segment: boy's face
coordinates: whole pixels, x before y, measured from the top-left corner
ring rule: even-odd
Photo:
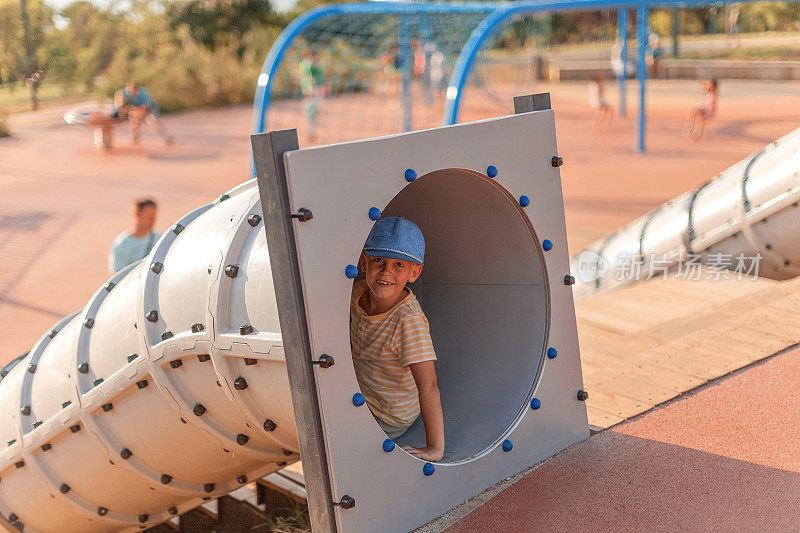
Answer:
[[[366,275],[366,281],[372,296],[381,302],[387,302],[392,304],[400,298],[407,283],[413,282],[420,276],[423,266],[406,260],[373,257],[362,252],[359,261],[359,266]]]

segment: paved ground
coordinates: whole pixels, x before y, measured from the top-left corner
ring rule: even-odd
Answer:
[[[131,147],[129,134],[121,129],[117,149],[106,155],[93,149],[89,130],[59,125],[57,118],[17,117],[11,122],[20,132],[16,138],[0,139],[0,321],[5,333],[0,336],[0,363],[24,352],[60,317],[82,306],[107,276],[106,255],[112,238],[130,223],[130,200],[141,195],[153,195],[161,204],[159,227],[166,228],[180,216],[246,179],[249,171],[249,106],[174,114],[163,119],[178,139],[174,147],[164,148],[156,136],[146,136],[141,146]],[[722,82],[719,114],[706,137],[697,144],[681,134],[681,126],[688,111],[703,100],[697,83],[674,81],[651,82],[649,151],[645,156],[634,151],[634,83],[630,87],[630,116],[616,119],[608,130],[592,129],[585,83],[542,84],[532,89],[537,92],[550,91],[556,115],[559,150],[566,162],[562,168],[570,249],[574,251],[672,197],[704,181],[774,139],[796,128],[800,122],[800,83]],[[498,106],[477,95],[465,101],[462,118],[466,120],[509,113],[512,106]],[[609,101],[616,102],[615,87],[609,87]],[[346,113],[353,105],[352,101],[338,111]],[[331,100],[328,109],[335,113],[337,104]]]
[[[797,531],[800,523],[800,456],[797,452],[800,422],[800,407],[794,394],[800,374],[800,349],[793,349],[723,378],[626,423],[600,433],[550,459],[448,529],[447,533],[462,533],[484,531],[670,531]]]

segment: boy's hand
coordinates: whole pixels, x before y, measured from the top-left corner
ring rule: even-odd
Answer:
[[[417,458],[427,461],[440,461],[443,457],[444,451],[433,446],[427,446],[423,448],[415,448],[404,444],[401,448]]]

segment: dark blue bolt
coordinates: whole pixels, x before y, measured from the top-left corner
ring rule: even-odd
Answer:
[[[545,239],[542,244],[543,250],[546,251],[550,251],[553,247],[553,243],[549,239]]]
[[[487,169],[487,176],[490,178],[495,178],[498,174],[498,170],[496,166],[492,165],[489,165]]]
[[[536,410],[540,409],[541,405],[541,401],[537,398],[533,397],[530,403],[530,406],[532,410]]]
[[[423,467],[423,472],[425,476],[432,476],[435,472],[435,466],[431,463],[426,463]]]
[[[345,269],[345,274],[347,278],[351,279],[355,278],[358,274],[358,268],[354,265],[348,265]]]
[[[552,359],[556,358],[558,353],[556,348],[552,347],[549,347],[547,351],[547,358]]]
[[[406,181],[410,183],[417,179],[417,173],[412,169],[407,169],[405,172],[404,176]]]
[[[364,405],[365,401],[365,396],[361,393],[355,393],[352,398],[352,401],[353,405],[358,407]]]
[[[521,195],[519,199],[519,203],[522,208],[526,207],[531,204],[530,203],[530,199],[529,197],[525,195]]]
[[[502,450],[505,452],[510,452],[513,448],[513,442],[507,439],[503,441],[502,446]]]
[[[395,448],[395,444],[393,440],[388,438],[384,440],[382,445],[383,451],[387,453],[392,452]]]
[[[381,216],[381,211],[379,208],[375,207],[371,207],[368,212],[368,216],[370,220],[377,221]]]

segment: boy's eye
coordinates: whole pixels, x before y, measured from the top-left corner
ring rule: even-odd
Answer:
[[[400,262],[396,262],[395,264],[396,268],[404,268],[404,264]]]

